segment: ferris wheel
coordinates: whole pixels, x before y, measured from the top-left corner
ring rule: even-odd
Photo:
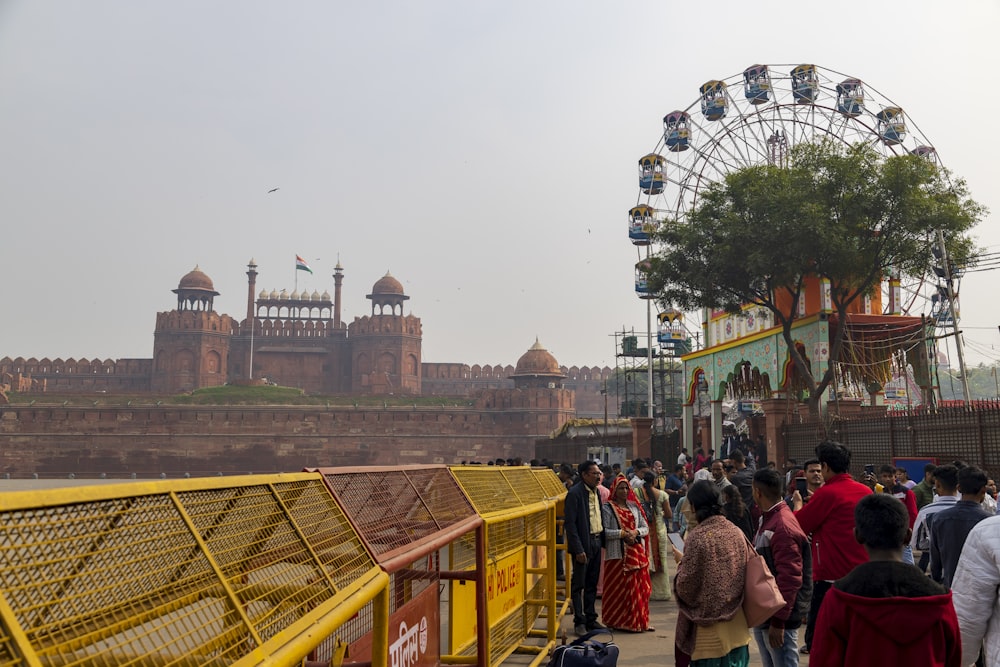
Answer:
[[[708,81],[699,88],[695,101],[685,108],[665,114],[662,133],[653,151],[639,159],[640,192],[636,205],[628,212],[629,238],[641,253],[636,268],[636,293],[642,298],[652,298],[645,286],[645,270],[653,231],[666,219],[682,222],[698,203],[700,192],[730,173],[749,166],[764,164],[785,165],[791,148],[798,143],[829,139],[849,145],[866,143],[887,157],[909,153],[920,155],[939,164],[936,151],[901,107],[861,80],[811,64],[789,65],[757,65],[725,79]],[[902,283],[896,302],[903,313],[924,309],[933,287],[919,279]],[[934,307],[940,309],[942,304],[935,300]]]

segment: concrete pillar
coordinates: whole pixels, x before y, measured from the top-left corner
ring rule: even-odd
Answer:
[[[721,452],[721,441],[723,430],[722,400],[709,402],[711,411],[710,416],[711,421],[708,445],[704,450],[713,449]]]
[[[689,452],[693,452],[694,448],[695,437],[694,408],[693,404],[686,404],[682,406],[682,423],[681,427],[682,435],[681,447]]]
[[[651,441],[653,419],[635,417],[630,419],[633,439],[632,444],[632,459],[639,457],[648,459],[652,456]]]
[[[761,407],[765,415],[764,426],[764,433],[767,449],[767,456],[769,461],[774,461],[778,467],[782,466],[787,459],[785,444],[782,435],[782,426],[790,419],[791,411],[795,409],[795,403],[791,402],[784,398],[761,399]]]

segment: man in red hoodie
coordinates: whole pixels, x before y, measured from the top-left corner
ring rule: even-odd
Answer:
[[[803,506],[801,495],[796,491],[792,497],[795,516],[804,533],[811,536],[811,544],[814,584],[804,642],[801,653],[808,654],[811,650],[816,619],[824,596],[834,581],[845,576],[858,565],[868,561],[868,556],[864,549],[854,538],[854,509],[860,499],[872,493],[870,488],[853,480],[848,472],[851,459],[851,451],[842,444],[831,441],[823,441],[815,449],[825,483],[811,497],[809,503]]]
[[[957,616],[950,592],[926,577],[916,566],[903,562],[903,546],[910,536],[908,511],[899,500],[887,494],[873,494],[860,500],[855,511],[855,538],[867,551],[869,560],[835,583],[827,595],[817,621],[810,667],[882,667],[886,665],[919,665],[929,667],[960,667],[962,663],[962,647]]]

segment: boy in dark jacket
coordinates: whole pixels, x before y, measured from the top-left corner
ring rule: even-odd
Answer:
[[[761,523],[754,540],[757,551],[763,556],[776,580],[777,585],[786,603],[767,623],[753,629],[764,667],[783,667],[790,664],[798,664],[798,630],[809,610],[813,584],[812,580],[811,553],[808,540],[781,494],[782,478],[776,470],[764,469],[756,472],[753,477],[753,498],[762,513]]]
[[[950,592],[924,576],[918,567],[902,562],[903,544],[909,542],[910,534],[908,512],[900,501],[887,494],[872,494],[861,499],[855,509],[855,537],[868,553],[869,562],[859,565],[848,575],[836,581],[825,597],[817,619],[810,663],[811,667],[837,666],[882,667],[887,664],[920,665],[931,667],[960,667],[962,650],[957,618]]]

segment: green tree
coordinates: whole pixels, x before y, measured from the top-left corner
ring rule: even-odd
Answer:
[[[1000,364],[995,363],[989,366],[981,363],[976,366],[967,368],[967,379],[971,395],[974,400],[979,399],[1000,398]],[[939,373],[941,398],[947,400],[964,400],[957,367],[951,369],[942,369]]]
[[[816,377],[792,342],[792,326],[807,275],[825,278],[830,282],[833,309],[845,323],[847,308],[860,297],[879,289],[881,278],[893,272],[905,277],[925,275],[932,267],[936,231],[943,231],[949,255],[959,263],[970,261],[977,251],[968,233],[986,211],[969,196],[964,180],[953,180],[928,159],[910,154],[885,158],[867,144],[847,146],[830,141],[797,145],[791,149],[787,166],[759,165],[735,171],[707,188],[685,220],[666,222],[655,236],[661,248],[653,258],[649,285],[662,303],[687,309],[720,308],[736,315],[746,303],[770,310],[781,331],[796,368],[808,387],[810,412],[818,416],[819,398],[834,378],[830,368]],[[846,331],[840,326],[832,333],[831,356],[838,359]],[[779,307],[783,294],[788,296],[790,307]]]

